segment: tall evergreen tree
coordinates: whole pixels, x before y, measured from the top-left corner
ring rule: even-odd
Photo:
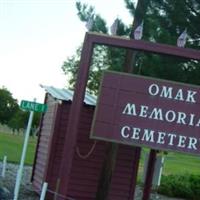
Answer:
[[[186,28],[187,30],[189,42],[186,43],[186,47],[199,49],[200,27],[198,26],[200,21],[200,2],[196,0],[138,0],[138,6],[134,5],[133,0],[124,0],[126,7],[135,20],[134,27],[125,25],[120,18],[116,35],[129,37],[130,34],[134,34],[130,31],[135,29],[142,20],[144,21],[144,28],[143,39],[149,41],[175,45],[178,37]],[[153,54],[141,53],[140,51],[134,59],[136,61],[131,64],[135,66],[134,73],[139,73],[143,75],[185,82],[189,83],[200,84],[199,74],[200,76],[200,67],[198,62],[193,60],[187,60],[166,56],[162,56]],[[101,72],[105,69],[110,69],[120,71],[122,70],[124,63],[127,50],[97,46],[94,51],[89,81],[88,82],[88,87],[90,91],[97,93],[98,89]],[[78,15],[81,21],[86,22],[90,19],[94,20],[90,31],[93,31],[108,34],[108,29],[105,21],[100,15],[96,14],[93,7],[77,2]],[[70,84],[74,85],[77,70],[80,57],[80,48],[78,54],[65,61],[62,68],[65,73],[71,75]]]
[[[187,28],[189,42],[186,43],[186,47],[194,48],[199,49],[199,41],[197,40],[192,41],[192,39],[200,38],[199,30],[199,26],[197,25],[200,21],[200,11],[199,13],[200,2],[195,0],[185,0],[181,1],[175,0],[167,0],[163,1],[159,0],[151,0],[144,21],[145,21],[144,30],[144,39],[167,44],[176,45],[177,39],[180,34]],[[190,83],[200,84],[199,77],[200,70],[199,67],[199,63],[195,61],[190,61],[182,59],[174,58],[167,56],[161,56],[150,54],[141,57],[138,66],[142,74],[161,78],[168,79]]]

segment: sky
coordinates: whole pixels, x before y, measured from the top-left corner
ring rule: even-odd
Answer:
[[[35,97],[39,103],[44,101],[45,90],[40,87],[40,84],[50,86],[61,88],[68,87],[67,76],[63,74],[61,67],[66,59],[74,54],[76,49],[78,48],[83,41],[86,30],[84,23],[80,21],[77,15],[77,11],[75,5],[76,0],[0,0],[0,88],[5,87],[11,92],[13,96],[20,103],[21,100],[27,100],[32,101]],[[112,23],[117,16],[127,24],[131,24],[132,18],[125,7],[124,0],[81,0],[81,2],[86,3],[95,7],[96,13],[100,14],[108,23],[109,27]]]

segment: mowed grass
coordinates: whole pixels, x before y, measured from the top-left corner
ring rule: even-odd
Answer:
[[[164,156],[164,161],[163,170],[162,174],[164,175],[175,174],[179,175],[184,174],[193,174],[200,175],[200,157],[182,153],[172,152],[168,152],[167,155],[161,155]],[[142,152],[140,163],[139,174],[139,181],[142,176],[143,178],[143,173],[144,169],[143,168],[144,166],[145,154],[149,152],[149,150],[145,148],[144,148]],[[159,153],[158,156],[160,156]]]
[[[199,174],[200,176],[200,156],[195,156],[187,154],[170,152],[165,157],[164,171],[162,172],[166,175],[171,174]]]
[[[164,155],[165,158],[163,172],[164,175],[173,174],[186,174],[184,173],[193,174],[200,174],[200,155],[199,157],[181,153],[170,152],[166,155]],[[3,160],[4,155],[7,155],[8,161],[9,162],[15,163],[19,163],[20,161],[22,150],[24,140],[24,136],[12,135],[13,134],[0,133],[0,160]],[[27,165],[32,165],[33,163],[35,152],[37,140],[36,136],[35,138],[30,137],[26,156],[25,163]],[[144,159],[145,155],[149,150],[145,148],[142,153],[140,164],[139,176],[142,176],[143,172]]]
[[[10,162],[15,163],[19,163],[21,158],[22,151],[24,140],[24,136],[15,135],[4,133],[0,133],[0,160],[3,160],[3,158],[6,154],[7,158],[7,161]],[[25,164],[28,165],[32,165],[33,163],[35,151],[36,146],[37,138],[34,138],[30,137],[26,155]]]

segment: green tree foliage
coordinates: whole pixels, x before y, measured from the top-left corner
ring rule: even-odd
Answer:
[[[186,27],[189,39],[195,39],[200,38],[199,26],[196,25],[200,22],[200,11],[199,13],[200,1],[186,0],[181,1],[175,0],[167,0],[163,1],[159,0],[151,0],[146,13],[144,20],[144,39],[147,40],[174,45],[176,45],[177,37],[183,32]],[[200,84],[199,78],[200,72],[199,67],[200,67],[198,62],[193,60],[187,60],[166,56],[162,56],[151,54],[143,54],[138,61],[137,66],[138,70],[140,69],[141,74],[150,76],[179,81],[185,82],[189,83]],[[199,40],[191,42],[187,42],[186,47],[192,48],[199,49]]]
[[[87,88],[90,93],[96,94],[98,89],[100,80],[100,76],[102,72],[102,70],[106,69],[108,64],[107,53],[106,54],[107,48],[105,47],[96,46],[94,49],[94,52],[92,60],[92,64],[89,76],[88,84]],[[94,23],[92,24],[91,31],[93,31],[103,33],[107,33],[108,31],[105,20],[102,18],[97,14],[95,14],[94,9],[94,8],[85,4],[81,4],[80,2],[77,2],[76,5],[78,11],[78,15],[81,21],[86,22],[91,18]],[[80,58],[81,51],[81,47],[79,48],[78,48],[75,55],[67,59],[64,63],[62,67],[63,72],[69,77],[70,77],[69,83],[72,90],[74,88],[78,70]]]
[[[123,59],[125,55],[125,50],[121,50],[114,48],[110,48],[103,46],[95,46],[93,53],[92,61],[91,64],[91,68],[87,87],[89,92],[93,94],[97,94],[99,86],[101,75],[103,70],[108,69],[116,70],[117,71],[121,71],[124,60]],[[80,20],[86,23],[89,19],[93,19],[93,24],[91,28],[91,31],[98,32],[106,34],[108,34],[108,28],[106,27],[106,23],[104,19],[99,15],[94,13],[94,8],[90,6],[88,6],[79,2],[77,2],[76,7],[77,5],[78,15],[80,19]],[[68,58],[64,63],[62,67],[63,72],[70,78],[69,82],[71,89],[73,89],[75,84],[77,73],[77,72],[79,65],[81,51],[81,47],[79,48],[78,48],[75,55]],[[126,25],[125,26],[119,18],[118,21],[118,27],[117,34],[120,35],[127,35],[130,30]]]
[[[11,119],[14,115],[18,108],[17,100],[13,98],[11,93],[4,87],[2,88],[0,88],[0,123],[5,124],[7,124],[10,119],[11,121]]]
[[[133,0],[124,0],[127,10],[134,17],[133,25],[125,25],[120,18],[118,21],[118,26],[117,35],[125,37],[129,37],[130,34],[133,34],[133,30],[144,20],[144,26],[143,39],[149,41],[176,45],[176,42],[179,35],[187,28],[187,32],[190,40],[200,38],[200,2],[196,0],[138,0],[137,7],[133,2]],[[171,57],[139,52],[136,57],[134,57],[135,62],[131,63],[134,65],[134,73],[139,73],[148,76],[196,84],[200,84],[200,69],[199,62],[192,60],[187,60]],[[122,71],[124,64],[127,50],[121,49],[96,46],[95,48],[92,60],[92,64],[88,84],[89,91],[97,93],[102,70],[106,69],[110,69],[118,71]],[[109,34],[109,32],[104,19],[100,15],[96,14],[93,7],[77,2],[78,15],[81,21],[85,22],[92,18],[94,22],[91,31]],[[76,55],[69,58],[64,63],[62,67],[63,71],[69,76],[71,76],[70,83],[73,88],[75,82],[80,56],[81,48],[79,48]],[[186,47],[199,49],[199,41],[197,40],[187,42]]]
[[[21,110],[16,99],[13,98],[11,92],[7,89],[4,87],[2,88],[0,88],[0,123],[8,125],[13,131],[13,132],[18,131],[21,129],[25,129],[28,122],[29,114],[29,112],[24,112],[26,111]],[[32,127],[38,127],[39,125],[40,117],[40,113],[35,113],[32,125]]]
[[[98,90],[101,74],[103,70],[108,68],[108,61],[106,51],[106,47],[102,47],[96,46],[94,49],[92,60],[91,68],[89,76],[88,85],[87,84],[88,92],[90,92],[92,94],[96,94]],[[81,48],[80,47],[77,51],[77,54],[67,59],[67,61],[65,61],[62,67],[63,72],[70,78],[69,80],[70,88],[73,89],[75,85],[75,82],[77,77],[77,73],[79,65]]]
[[[12,118],[9,120],[8,125],[13,131],[13,134],[16,130],[19,134],[19,130],[21,129],[24,129],[24,131],[27,127],[29,117],[30,113],[31,112],[24,111],[19,108],[14,114]],[[32,125],[31,135],[36,130],[39,125],[41,114],[42,113],[39,113],[35,112],[34,115]]]
[[[8,125],[12,130],[14,134],[15,130],[16,131],[19,133],[19,131],[21,128],[25,128],[25,120],[23,110],[22,112],[19,108],[14,114],[12,118],[9,120]]]

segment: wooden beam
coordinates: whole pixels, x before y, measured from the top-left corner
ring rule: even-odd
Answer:
[[[77,79],[75,89],[72,103],[69,115],[69,119],[68,124],[66,135],[64,141],[64,146],[61,164],[59,172],[60,183],[59,194],[66,196],[67,196],[68,186],[70,178],[70,174],[72,166],[72,161],[74,156],[77,139],[78,130],[81,112],[81,109],[83,105],[86,87],[87,81],[88,80],[90,63],[93,49],[93,44],[88,36],[88,34],[86,34],[82,50],[79,70],[78,71]],[[58,199],[63,199],[59,197]]]
[[[151,191],[152,183],[153,179],[154,171],[156,160],[156,152],[157,154],[156,150],[151,149],[150,152],[149,157],[147,170],[146,175],[144,187],[143,193],[143,197],[142,200],[149,200]]]
[[[137,40],[125,38],[117,36],[111,36],[94,33],[87,33],[88,36],[93,44],[97,44],[101,45],[112,46],[120,48],[132,49],[134,50],[152,53],[160,54],[164,55],[175,56],[188,59],[200,60],[200,51],[195,49],[178,47],[176,46],[163,44],[145,41],[141,40]]]
[[[103,165],[101,173],[97,190],[96,198],[94,199],[99,200],[108,200],[109,196],[109,192],[111,184],[112,177],[115,166],[116,158],[118,150],[118,144],[114,143],[108,143],[107,149],[104,162]]]
[[[134,154],[134,158],[132,168],[132,174],[131,179],[132,181],[130,187],[130,192],[128,198],[128,200],[133,200],[135,195],[135,193],[137,182],[137,178],[139,166],[139,164],[141,153],[141,147],[133,147]]]

